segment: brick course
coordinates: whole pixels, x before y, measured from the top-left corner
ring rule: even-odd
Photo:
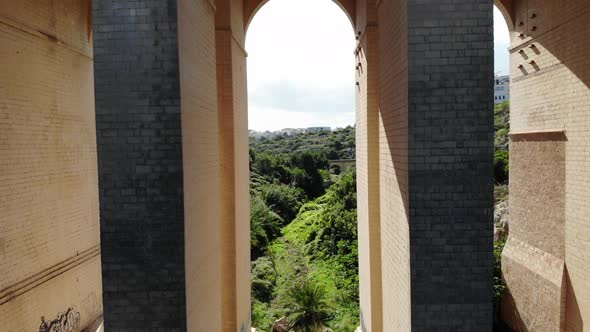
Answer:
[[[85,327],[99,317],[102,311],[98,211],[98,196],[92,65],[93,57],[91,32],[88,27],[91,19],[89,1],[61,1],[53,3],[49,1],[24,0],[20,1],[0,1],[0,317],[1,331],[38,331],[42,315],[51,320],[71,307],[80,315],[79,327]]]
[[[491,1],[454,0],[420,1],[408,1],[408,170],[412,327],[412,331],[491,331],[492,311],[492,279],[493,135],[493,22]]]

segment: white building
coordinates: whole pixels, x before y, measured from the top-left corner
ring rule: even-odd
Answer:
[[[309,127],[307,128],[306,129],[306,133],[312,133],[312,132],[316,133],[326,131],[331,131],[331,127]]]
[[[497,104],[510,100],[509,88],[510,84],[510,79],[508,75],[503,76],[496,76],[494,80],[494,103]]]

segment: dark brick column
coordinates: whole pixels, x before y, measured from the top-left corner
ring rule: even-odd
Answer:
[[[493,200],[493,31],[492,0],[408,0],[409,118],[409,138],[408,145],[409,183],[412,327],[413,331],[492,331]]]
[[[183,184],[176,0],[144,1],[93,0],[93,12],[96,114],[100,203],[103,292],[105,327],[107,331],[133,330],[184,331],[186,326],[185,315]]]

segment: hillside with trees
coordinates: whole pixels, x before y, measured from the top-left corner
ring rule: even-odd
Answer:
[[[272,331],[275,324],[289,327],[289,331],[323,331],[328,328],[334,331],[353,331],[359,326],[358,259],[356,195],[356,173],[354,167],[337,174],[329,170],[329,159],[355,159],[355,132],[353,126],[333,131],[287,133],[253,134],[250,138],[250,158],[252,305],[252,326],[261,331]],[[500,256],[508,231],[508,159],[509,103],[495,106],[495,161],[494,165],[495,191],[495,237],[494,300],[497,305],[505,288],[501,280]]]
[[[354,167],[336,175],[328,170],[328,159],[354,159],[354,128],[349,127],[339,130],[276,136],[272,138],[250,138],[251,201],[252,314],[252,325],[262,331],[272,331],[274,322],[283,317],[294,331],[310,331],[328,327],[335,331],[353,331],[359,324],[356,204],[356,179]]]

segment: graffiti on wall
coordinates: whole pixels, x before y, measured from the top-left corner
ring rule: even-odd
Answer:
[[[43,315],[41,318],[41,324],[39,328],[39,332],[73,332],[78,330],[80,323],[80,313],[76,311],[72,308],[68,308],[65,313],[59,312],[55,319],[48,321]]]

